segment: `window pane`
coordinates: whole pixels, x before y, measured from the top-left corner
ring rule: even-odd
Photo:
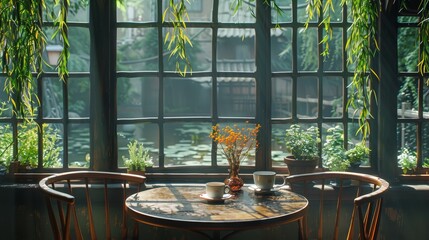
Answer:
[[[213,0],[189,0],[189,2],[185,1],[186,8],[190,19],[186,19],[186,21],[199,22],[208,22],[212,21],[213,5]]]
[[[298,0],[297,7],[298,5],[297,12],[297,18],[298,22],[303,23],[305,23],[307,20],[307,16],[308,14],[306,12],[307,0]],[[318,18],[316,15],[312,20],[311,22],[314,23],[316,23]]]
[[[284,71],[292,71],[292,63],[293,65],[292,58],[292,30],[289,28],[275,29],[271,29],[271,67],[273,72]]]
[[[417,128],[416,124],[412,123],[399,123],[397,126],[397,130],[398,150],[400,150],[403,148],[407,148],[412,151],[416,151],[416,147],[417,145],[416,140]]]
[[[218,112],[220,116],[227,117],[254,117],[256,110],[256,88],[255,79],[249,78],[229,77],[231,78],[218,78]]]
[[[117,71],[155,71],[159,69],[159,56],[158,33],[156,28],[117,28]]]
[[[0,124],[0,152],[2,153],[0,156],[0,161],[5,165],[3,166],[8,166],[9,164],[13,159],[13,145],[12,147],[13,141],[12,128],[11,124],[1,123]]]
[[[222,28],[218,30],[217,51],[218,58],[217,61],[217,67],[219,71],[234,72],[252,72],[256,70],[255,61],[255,40],[254,36],[255,34],[254,29]]]
[[[131,141],[135,140],[143,144],[144,148],[149,150],[149,153],[155,166],[159,166],[159,129],[157,124],[147,123],[141,124],[124,124],[118,125],[118,131],[117,135],[118,143],[118,167],[124,167],[124,157],[129,157],[128,149],[128,145]]]
[[[342,71],[343,69],[343,61],[344,63],[343,56],[343,42],[342,29],[340,28],[333,28],[332,31],[332,38],[329,42],[329,55],[324,57],[323,67],[324,71]],[[325,47],[324,43],[322,46]]]
[[[279,166],[284,167],[286,166],[284,162],[284,158],[288,155],[291,155],[286,152],[286,150],[284,144],[285,132],[290,126],[290,124],[274,124],[272,125],[271,148],[271,152],[272,166],[275,167]]]
[[[330,117],[342,117],[343,105],[343,79],[340,77],[325,77],[323,80],[323,117],[329,118]]]
[[[164,150],[165,158],[165,167],[174,166],[194,166],[211,165],[211,139],[208,137],[211,131],[211,123],[196,123],[171,123],[165,124],[165,146]]]
[[[309,77],[299,77],[297,83],[297,113],[299,118],[313,118],[317,117],[318,113],[318,102],[319,104],[318,95],[318,82],[317,78]]]
[[[276,0],[276,4],[282,9],[282,13],[280,14],[279,14],[273,9],[272,8],[271,13],[272,23],[292,22],[292,0]]]
[[[429,118],[429,86],[426,84],[422,84],[423,86],[423,117],[427,119]],[[429,79],[425,78],[424,81],[425,83],[428,82]]]
[[[118,1],[117,22],[155,22],[157,14],[157,5],[156,0],[146,0],[142,1],[128,0]]]
[[[159,82],[157,78],[153,77],[143,77],[127,78],[123,77],[117,79],[117,102],[118,118],[127,118],[150,117],[156,117],[158,114],[158,110],[159,104],[158,100],[159,88]]]
[[[56,78],[43,78],[43,95],[42,102],[43,110],[43,114],[45,118],[63,118],[63,82]]]
[[[75,0],[70,0],[69,7],[68,6],[69,12],[67,16],[67,21],[74,22],[89,22],[89,1]]]
[[[297,48],[298,66],[298,71],[316,71],[319,65],[318,60],[318,47],[317,32],[317,28],[309,28],[305,30],[303,27],[299,29]]]
[[[43,168],[59,168],[63,167],[63,151],[64,153],[63,144],[63,140],[62,136],[63,130],[63,126],[59,124],[43,124]]]
[[[413,28],[410,27],[406,28],[398,28],[398,70],[401,72],[416,72],[418,63],[419,44],[418,35],[418,28]]]
[[[188,45],[186,47],[186,53],[189,60],[191,64],[193,72],[202,71],[211,71],[212,55],[212,33],[211,29],[205,28],[187,28],[186,33],[191,40],[192,38],[192,47]],[[167,50],[168,43],[163,45],[164,51],[164,70],[172,72],[176,70],[176,64],[177,60],[178,60],[176,56],[170,56],[171,50]]]
[[[418,111],[415,109],[418,109],[418,90],[417,79],[410,77],[400,78],[400,87],[398,95],[398,118],[418,118]]]
[[[211,116],[211,97],[210,99],[212,88],[210,78],[199,77],[201,78],[166,78],[164,85],[164,113],[166,117],[175,116]]]
[[[9,102],[8,101],[9,96],[8,95],[5,91],[0,91],[0,118],[11,117],[12,115],[12,104]],[[0,75],[0,86],[5,86],[5,77],[1,77]]]
[[[70,57],[68,63],[70,73],[71,72],[89,72],[90,66],[90,41],[89,28],[72,27],[68,27],[69,31],[70,53]]]
[[[290,118],[292,115],[292,78],[273,78],[272,81],[272,118]]]
[[[429,122],[425,122],[421,125],[423,126],[422,131],[422,153],[423,167],[429,167]]]
[[[231,6],[231,1],[229,0],[219,0],[218,18],[219,22],[226,23],[254,23],[256,20],[254,16],[253,17],[251,13],[256,13],[255,5],[254,2],[242,1],[242,5],[234,15],[234,11]]]
[[[69,104],[69,118],[90,117],[90,78],[70,78],[67,83],[69,95],[68,93],[69,100],[68,98]]]
[[[90,135],[89,124],[69,124],[68,151],[68,157],[69,167],[74,168],[88,168],[90,164]]]

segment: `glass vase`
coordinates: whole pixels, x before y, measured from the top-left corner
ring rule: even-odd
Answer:
[[[244,182],[239,176],[239,165],[237,164],[232,164],[231,166],[230,164],[229,174],[229,178],[225,179],[225,184],[229,186],[231,192],[236,192],[240,191],[244,183]]]

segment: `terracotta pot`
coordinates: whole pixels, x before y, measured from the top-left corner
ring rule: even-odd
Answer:
[[[314,171],[318,163],[319,158],[316,158],[312,160],[297,160],[292,156],[288,156],[284,158],[284,162],[287,164],[290,175],[309,173],[315,172]]]

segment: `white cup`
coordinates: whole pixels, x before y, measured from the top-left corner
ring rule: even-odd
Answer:
[[[270,171],[257,171],[253,173],[253,176],[254,182],[257,188],[263,190],[270,190],[274,187],[275,183],[276,176],[276,172]],[[285,184],[285,181],[280,185],[281,186]]]
[[[208,198],[217,199],[221,199],[225,193],[229,193],[229,187],[222,182],[210,182],[206,183],[206,194]]]

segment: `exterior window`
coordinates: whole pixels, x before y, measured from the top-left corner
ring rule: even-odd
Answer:
[[[149,171],[174,173],[193,172],[227,172],[227,161],[209,135],[214,124],[227,125],[262,124],[258,137],[259,146],[242,165],[241,171],[247,173],[263,169],[272,169],[280,173],[287,173],[283,158],[289,154],[284,147],[285,130],[296,122],[304,127],[317,126],[323,143],[319,147],[319,156],[324,154],[323,144],[329,129],[338,126],[344,132],[345,148],[359,142],[357,116],[353,108],[346,111],[346,104],[351,93],[348,87],[353,77],[353,66],[347,66],[346,47],[348,30],[351,25],[347,6],[341,9],[335,4],[335,11],[331,17],[332,37],[329,42],[329,56],[322,56],[325,45],[319,44],[326,33],[320,19],[313,19],[306,29],[306,1],[276,0],[283,13],[262,7],[265,1],[243,1],[243,6],[235,15],[228,0],[193,0],[187,3],[189,18],[185,32],[194,45],[185,49],[193,68],[183,77],[176,72],[176,60],[164,40],[171,31],[173,24],[168,14],[163,22],[163,14],[170,1],[148,0],[143,1],[125,0],[118,5],[94,2],[83,5],[77,0],[72,0],[68,17],[68,36],[71,47],[67,83],[61,82],[57,76],[54,59],[52,68],[46,67],[40,76],[32,75],[37,83],[35,93],[41,103],[34,116],[29,116],[34,122],[28,123],[13,116],[9,105],[2,105],[0,121],[0,153],[0,160],[8,162],[25,156],[23,146],[33,146],[27,149],[33,157],[28,157],[31,167],[41,172],[87,169],[124,171],[124,158],[128,157],[128,144],[135,139],[148,149],[155,166]],[[392,124],[396,128],[398,156],[404,147],[417,155],[417,172],[424,173],[429,165],[429,89],[426,84],[428,76],[419,74],[417,70],[419,46],[418,35],[419,17],[407,15],[397,17],[397,55],[398,71],[393,71],[400,89],[391,106],[380,106],[397,112],[398,120]],[[362,166],[379,170],[378,156],[382,147],[377,145],[383,136],[374,130],[366,144],[372,147],[371,161]],[[58,37],[48,41],[43,60],[49,62],[49,56],[64,40]],[[52,22],[44,21],[43,28],[49,36],[54,31]],[[4,83],[6,76],[0,72],[0,84]],[[2,91],[0,100],[5,103],[7,99]],[[383,41],[394,41],[380,36]],[[102,4],[103,8],[96,8],[97,4]],[[396,169],[396,161],[390,165]],[[99,124],[107,127],[98,129]]]

